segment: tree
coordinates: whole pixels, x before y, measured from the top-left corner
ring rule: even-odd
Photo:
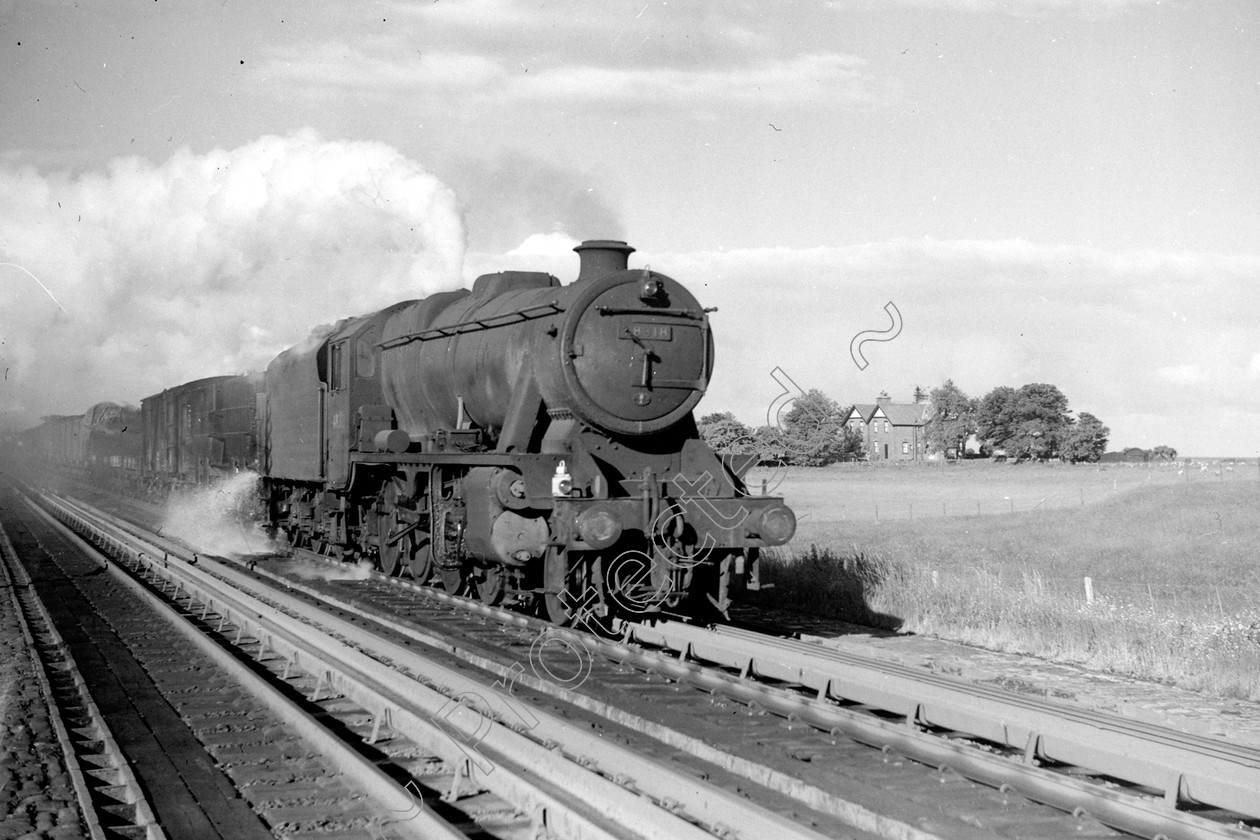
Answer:
[[[749,454],[755,452],[757,446],[752,429],[740,421],[730,412],[721,412],[707,415],[701,418],[697,426],[702,437],[714,451],[720,454]]]
[[[1088,412],[1081,412],[1078,420],[1072,422],[1065,434],[1059,456],[1072,463],[1085,462],[1097,462],[1105,451],[1110,431],[1098,418]]]
[[[789,450],[784,431],[776,426],[765,425],[757,428],[754,433],[754,450],[758,457],[758,464],[779,466],[789,464]]]
[[[1070,422],[1068,414],[1068,400],[1056,386],[1043,383],[1029,383],[1016,390],[1003,386],[994,389],[981,401],[979,422],[980,432],[996,446],[1003,447],[1011,457],[1043,460],[1057,455]]]
[[[847,423],[841,423],[840,427],[838,447],[833,461],[855,461],[865,456],[866,452],[866,446],[863,434],[850,427]],[[849,416],[852,406],[842,409],[839,416],[843,418]]]
[[[794,400],[792,407],[784,417],[783,432],[790,462],[798,465],[817,466],[828,464],[840,459],[844,453],[848,432],[843,423],[843,414],[838,403],[816,389],[812,389],[807,393]]]
[[[1013,436],[1017,421],[1014,411],[1016,389],[1007,386],[997,386],[980,400],[977,410],[977,435],[995,447],[1004,447]]]
[[[1028,457],[1043,460],[1057,455],[1070,421],[1068,414],[1068,400],[1056,386],[1042,383],[1033,383],[1022,386],[1016,393],[1015,410],[1020,422],[1015,435],[1008,445],[1012,445],[1018,457]]]
[[[1174,461],[1177,457],[1177,450],[1172,447],[1164,445],[1159,445],[1154,447],[1151,453],[1152,460],[1163,460]]]
[[[930,446],[938,451],[947,453],[951,449],[955,449],[956,457],[961,459],[967,437],[977,430],[977,401],[970,398],[949,379],[940,387],[932,390],[930,396],[931,413],[925,425],[925,436]]]

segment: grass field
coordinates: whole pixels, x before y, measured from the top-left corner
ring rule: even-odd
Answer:
[[[1083,507],[1113,499],[1127,491],[1143,486],[1217,484],[1260,479],[1260,468],[1256,464],[1204,462],[1151,465],[1123,465],[1014,464],[972,461],[959,464],[869,465],[840,465],[824,468],[788,468],[778,471],[756,469],[749,474],[749,486],[757,490],[765,480],[768,491],[785,496],[799,516],[798,544],[822,543],[843,535],[853,522],[989,515]]]
[[[1008,651],[1017,651],[1201,689],[1219,695],[1260,699],[1260,473],[1255,464],[1161,468],[991,464],[980,462],[942,467],[797,469],[778,487],[802,519],[796,542],[767,562],[766,578],[777,587],[761,595],[768,603],[859,620]],[[898,505],[914,505],[914,519],[884,515]],[[975,515],[975,502],[994,505],[992,515]],[[856,516],[861,506],[870,506],[872,515]]]

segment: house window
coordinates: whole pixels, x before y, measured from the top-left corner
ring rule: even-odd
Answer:
[[[906,441],[902,441],[902,455],[909,455],[909,443]]]
[[[884,419],[883,424],[883,430],[886,434],[889,430],[889,421]]]

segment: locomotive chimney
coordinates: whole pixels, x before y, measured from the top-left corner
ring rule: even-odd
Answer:
[[[574,251],[579,254],[580,266],[578,281],[597,278],[614,272],[627,270],[628,265],[628,256],[636,250],[622,241],[614,240],[588,240],[575,247]]]

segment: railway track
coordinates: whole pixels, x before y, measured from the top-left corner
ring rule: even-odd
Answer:
[[[190,563],[65,501],[44,500],[61,518],[103,548],[114,566],[127,569],[177,605],[179,611],[210,634],[234,643],[234,656],[249,653],[257,666],[268,664],[280,679],[304,692],[308,703],[333,699],[352,708],[340,727],[383,749],[405,738],[413,760],[419,752],[431,770],[416,777],[406,805],[438,803],[474,809],[492,800],[526,823],[502,832],[489,825],[484,812],[476,817],[481,836],[630,837],[822,837],[809,827],[687,773],[603,739],[605,734],[520,703],[512,695],[511,684],[495,687],[437,663],[350,621],[331,619],[326,606],[314,607],[228,566],[191,556]],[[381,812],[406,812],[396,801]],[[414,828],[399,821],[392,829]],[[478,702],[503,705],[480,708]]]
[[[610,640],[559,630],[517,614],[375,576],[367,580],[301,585],[288,578],[282,583],[334,604],[359,624],[368,620],[498,676],[509,697],[490,701],[484,688],[465,688],[464,704],[478,726],[497,703],[529,691],[584,710],[689,756],[745,796],[751,786],[794,801],[798,818],[832,834],[840,829],[889,836],[943,835],[974,836],[948,821],[925,815],[941,804],[923,793],[924,779],[883,780],[877,792],[845,779],[838,789],[857,790],[857,796],[840,797],[833,779],[816,770],[839,759],[861,767],[862,761],[840,747],[841,735],[881,747],[892,765],[902,756],[927,765],[950,800],[960,796],[955,779],[964,777],[997,788],[998,807],[977,793],[955,820],[974,829],[978,813],[997,837],[1014,801],[1037,800],[1075,814],[1074,834],[1097,822],[1139,837],[1255,837],[1256,752],[1052,704],[837,654],[811,645],[728,628],[710,630],[674,623],[623,626],[624,639]],[[792,760],[776,763],[742,753],[710,732],[694,735],[703,724],[678,711],[699,698],[708,698],[704,717],[738,721],[767,750],[787,750]],[[574,656],[580,667],[556,673],[534,654],[548,646]],[[1043,821],[1047,837],[1066,828],[1041,812],[1019,811],[1017,819],[1023,826]],[[622,696],[632,691],[644,706],[668,709],[655,717],[628,710]]]
[[[0,587],[4,588],[13,618],[30,658],[30,672],[40,700],[22,710],[30,717],[46,720],[60,751],[60,763],[50,775],[69,779],[73,797],[64,781],[49,783],[43,793],[61,798],[61,804],[92,802],[95,807],[66,809],[75,811],[59,821],[64,832],[80,824],[90,837],[99,837],[108,829],[130,830],[135,836],[153,839],[162,835],[143,792],[68,653],[68,646],[53,625],[53,620],[33,590],[31,578],[24,568],[12,560],[18,556],[6,533],[0,527]],[[14,829],[10,821],[25,809],[20,801],[0,819],[0,833]],[[52,827],[50,811],[44,809],[42,826],[38,818],[16,829],[48,830]]]
[[[380,771],[373,760],[325,733],[312,714],[222,647],[191,629],[186,610],[180,611],[142,579],[120,574],[117,566],[93,557],[57,526],[7,504],[5,554],[28,615],[47,605],[43,635],[53,637],[55,623],[74,635],[58,654],[58,677],[96,698],[100,712],[67,727],[70,762],[81,767],[80,806],[91,837],[243,838],[281,836],[318,837],[465,837],[431,809],[426,812],[409,790]],[[77,704],[53,693],[67,720],[84,717],[81,706],[96,709],[90,698],[80,697]]]

